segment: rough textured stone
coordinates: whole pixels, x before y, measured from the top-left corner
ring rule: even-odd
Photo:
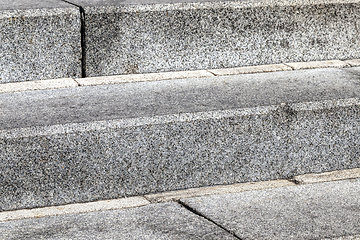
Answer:
[[[182,79],[167,81],[143,82],[115,85],[87,87],[54,90],[4,94],[0,95],[1,112],[0,117],[1,122],[0,129],[6,129],[83,122],[158,116],[171,114],[212,111],[263,106],[285,103],[292,103],[360,97],[359,77],[353,74],[357,67],[351,73],[340,69],[324,69],[242,75],[193,79]]]
[[[0,205],[2,210],[116,198],[123,196],[142,194],[204,186],[284,178],[307,173],[360,167],[359,156],[360,147],[359,126],[360,109],[358,76],[340,69],[322,69],[287,72],[267,73],[247,75],[139,83],[5,94],[0,94],[0,163],[2,167],[0,174]]]
[[[41,218],[0,223],[0,238],[9,240],[16,239],[116,239],[168,240],[197,239],[215,239],[236,240],[233,236],[205,219],[194,214],[174,202],[165,204],[150,205],[143,207],[123,210],[96,212],[92,213]]]
[[[360,230],[360,213],[359,209],[360,203],[360,179],[353,180],[289,187],[268,190],[247,192],[223,195],[218,195],[182,200],[183,202],[203,215],[211,219],[224,227],[228,230],[232,231],[241,239],[255,240],[260,239],[354,239],[358,239],[350,237],[338,238],[344,236],[359,236]]]
[[[53,0],[41,1],[29,0],[1,0],[0,6],[0,83],[60,78],[68,77],[81,76],[81,44],[80,21],[80,13],[78,8],[70,4],[60,1]]]
[[[359,58],[360,39],[358,38],[360,26],[360,5],[358,0],[323,0],[319,1],[307,0],[284,0],[280,1],[264,0],[225,1],[165,0],[148,1],[80,0],[70,0],[84,8],[86,16],[86,71],[89,76],[186,70],[223,68],[277,63]]]

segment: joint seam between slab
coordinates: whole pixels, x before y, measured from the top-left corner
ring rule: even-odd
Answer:
[[[176,202],[188,211],[212,223],[226,232],[230,234],[234,237],[239,240],[243,240],[243,239],[236,235],[236,233],[230,230],[223,226],[219,223],[212,219],[204,215],[200,212],[193,208],[188,205],[180,200]]]
[[[82,6],[78,5],[66,0],[61,0],[64,2],[72,5],[78,8],[79,8],[80,16],[80,21],[81,27],[80,25],[81,41],[81,55],[82,53],[81,60],[81,76],[82,78],[86,78],[86,17],[84,8]]]

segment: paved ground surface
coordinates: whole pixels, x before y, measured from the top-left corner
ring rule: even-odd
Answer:
[[[58,216],[45,217],[3,222],[0,223],[0,239],[340,239],[360,239],[360,179],[351,179],[339,181],[291,186],[272,189],[196,197],[181,200],[177,202],[158,203],[135,208]]]

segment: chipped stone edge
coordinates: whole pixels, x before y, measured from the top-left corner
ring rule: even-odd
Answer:
[[[169,72],[150,73],[142,74],[117,75],[111,76],[89,77],[85,78],[69,78],[32,81],[9,83],[0,83],[0,94],[26,91],[43,90],[78,87],[128,83],[156,81],[181,79],[196,78],[201,78],[219,76],[250,74],[298,70],[324,68],[337,68],[360,67],[360,59],[351,59],[349,60],[335,60],[321,61],[305,62],[289,63],[273,64],[252,66],[248,66],[233,68],[216,69],[187,71]]]
[[[353,179],[360,178],[360,168],[353,168],[355,169],[350,169],[334,171],[321,173],[315,173],[300,175],[294,177],[290,180],[298,184],[309,184],[327,182],[344,180],[349,179]]]

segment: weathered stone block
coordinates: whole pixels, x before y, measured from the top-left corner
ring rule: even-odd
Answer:
[[[0,3],[0,83],[48,79],[70,77],[77,77],[81,76],[81,35],[80,12],[78,8],[70,4],[60,1],[52,0],[44,1],[6,0]]]

